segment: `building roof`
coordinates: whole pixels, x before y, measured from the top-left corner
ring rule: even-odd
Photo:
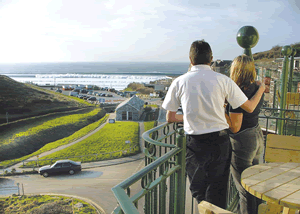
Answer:
[[[226,66],[231,65],[232,61],[233,60],[216,60],[212,62],[211,65],[212,67],[212,65],[218,67],[222,67],[228,65]],[[215,63],[217,64],[214,64]]]
[[[133,107],[139,111],[141,108],[142,107],[144,106],[144,101],[136,96],[135,94],[134,96],[133,96],[130,98],[119,104],[116,109],[117,110],[122,107],[126,105],[129,105]]]

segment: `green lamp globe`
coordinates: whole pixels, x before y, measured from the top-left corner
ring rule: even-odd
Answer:
[[[241,28],[240,28],[238,32],[236,37],[237,39],[237,43],[243,48],[247,49],[252,48],[258,43],[259,37],[258,31],[252,26],[245,26]]]
[[[292,50],[291,46],[287,45],[285,46],[283,46],[281,52],[284,56],[290,56],[292,54]]]

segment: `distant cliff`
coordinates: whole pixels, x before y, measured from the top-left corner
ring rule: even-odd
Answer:
[[[278,58],[282,58],[281,52],[282,46],[277,45],[273,47],[269,50],[268,51],[260,52],[253,54],[253,57],[255,61],[258,60],[271,59]],[[292,44],[290,44],[291,47],[297,50],[295,57],[299,57],[300,55],[300,42]]]

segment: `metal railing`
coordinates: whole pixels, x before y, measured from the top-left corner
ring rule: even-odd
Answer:
[[[268,133],[277,134],[281,131],[279,129],[280,127],[280,123],[284,124],[283,125],[283,130],[282,135],[287,135],[300,136],[300,110],[283,109],[273,108],[268,108],[262,107],[259,117],[259,123],[264,133],[264,146],[266,149],[267,141],[266,142]],[[227,198],[227,210],[235,212],[239,201],[239,195],[234,183],[232,177],[230,176],[228,187]],[[265,158],[265,153],[264,155]],[[265,152],[265,148],[264,151]]]
[[[278,125],[282,124],[283,126],[282,135],[287,135],[300,136],[300,110],[289,109],[267,108],[262,108],[259,117],[259,121],[260,125],[265,132],[266,134],[271,133],[278,134],[280,130],[280,126]]]
[[[24,195],[24,188],[23,183],[19,184],[21,183],[16,183],[16,185],[12,186],[0,186],[0,194],[3,195],[16,195],[20,196],[21,194]]]
[[[114,211],[114,213],[124,213],[128,214],[141,213],[149,214],[164,213],[187,213],[185,206],[186,199],[185,195],[186,191],[185,164],[185,137],[182,128],[176,124],[171,124],[165,123],[144,133],[143,138],[145,141],[145,167],[140,171],[113,188],[114,193],[119,205]],[[283,123],[283,135],[289,135],[300,136],[300,110],[270,108],[262,107],[259,117],[259,123],[263,130],[265,139],[265,148],[266,146],[266,134],[271,133],[278,134],[279,130],[279,122]],[[227,201],[227,210],[235,212],[239,201],[238,192],[231,177],[230,177],[228,186]],[[131,196],[132,189],[129,188],[138,181],[142,182],[140,189],[136,194]],[[141,198],[146,199],[141,203]],[[194,213],[192,209],[189,213]]]
[[[168,213],[181,214],[185,212],[185,197],[186,187],[185,164],[186,143],[183,128],[177,124],[173,123],[173,124],[164,123],[144,133],[142,137],[145,141],[145,167],[141,170],[124,181],[112,188],[112,190],[116,198],[119,205],[113,212],[116,213],[137,214],[141,212],[147,214]],[[141,183],[137,193],[131,196],[131,191],[130,187],[139,181]]]

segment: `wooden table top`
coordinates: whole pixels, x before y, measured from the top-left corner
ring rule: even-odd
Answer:
[[[293,163],[269,163],[261,164],[250,167],[243,171],[241,178],[241,182],[243,187],[249,192],[253,195],[263,200],[275,203],[293,209],[300,210],[300,163]]]

